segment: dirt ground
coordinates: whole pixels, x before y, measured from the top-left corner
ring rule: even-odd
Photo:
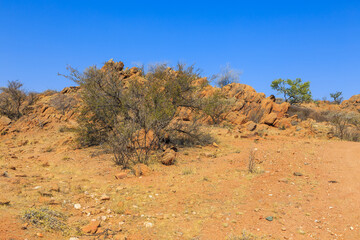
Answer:
[[[207,128],[217,140],[218,146],[195,147],[179,149],[176,164],[172,166],[166,166],[153,162],[149,167],[151,171],[143,176],[132,176],[122,179],[116,179],[115,175],[121,172],[121,168],[113,164],[111,155],[102,152],[98,148],[76,149],[72,148],[73,132],[60,132],[58,126],[33,132],[21,132],[8,134],[0,137],[0,239],[69,239],[73,236],[82,239],[258,239],[360,239],[360,143],[276,136],[264,138],[237,138],[226,129],[213,127]],[[23,217],[27,210],[46,207],[67,215],[66,223],[69,228],[65,231],[48,231],[42,225],[27,224]],[[254,173],[248,173],[249,152],[255,148],[256,168]],[[96,233],[86,233],[82,228],[95,220],[100,221],[100,227],[95,229]]]

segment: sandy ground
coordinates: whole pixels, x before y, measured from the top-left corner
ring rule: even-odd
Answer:
[[[144,176],[115,179],[115,175],[121,171],[111,160],[111,155],[103,153],[96,148],[74,149],[72,145],[73,133],[59,132],[57,127],[34,132],[14,133],[0,137],[0,174],[6,171],[9,177],[0,176],[1,202],[11,201],[9,205],[0,205],[0,239],[69,239],[73,237],[84,239],[267,239],[360,239],[360,143],[295,138],[275,136],[264,139],[236,138],[224,128],[209,128],[218,143],[218,147],[210,146],[179,149],[177,163],[172,166],[166,166],[156,163],[150,165],[151,172]],[[49,231],[31,224],[26,226],[22,217],[27,209],[45,207],[62,212],[68,217],[66,222],[71,229],[65,233],[58,231]],[[249,173],[247,168],[250,150],[256,148],[256,173]],[[94,220],[99,220],[101,225],[95,234],[84,233],[81,229]],[[104,194],[108,196],[110,200],[100,200]],[[73,204],[81,204],[81,209],[75,209]]]

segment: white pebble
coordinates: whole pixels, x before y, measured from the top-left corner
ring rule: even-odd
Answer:
[[[144,224],[146,228],[152,228],[153,227],[153,223],[149,222],[145,222]]]
[[[78,204],[74,204],[74,208],[76,209],[80,209],[81,207],[81,205],[77,203]]]

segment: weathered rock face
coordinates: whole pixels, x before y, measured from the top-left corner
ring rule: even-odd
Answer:
[[[352,96],[349,100],[345,100],[340,104],[340,108],[352,111],[355,111],[360,112],[360,94]]]
[[[264,93],[258,93],[250,86],[243,84],[236,83],[232,83],[223,87],[221,90],[227,98],[234,98],[235,100],[229,112],[225,114],[224,118],[232,124],[239,125],[244,124],[250,121],[257,123],[264,123],[271,126],[276,126],[280,119],[286,118],[286,114],[289,108],[290,104],[286,102],[279,104],[274,101],[274,96],[266,97]],[[212,95],[215,92],[216,88],[211,86],[207,86],[202,93],[201,96],[204,97]]]

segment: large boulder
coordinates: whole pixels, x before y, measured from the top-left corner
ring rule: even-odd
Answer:
[[[348,110],[360,112],[360,94],[352,96],[349,100],[345,100],[340,104],[340,108]]]

